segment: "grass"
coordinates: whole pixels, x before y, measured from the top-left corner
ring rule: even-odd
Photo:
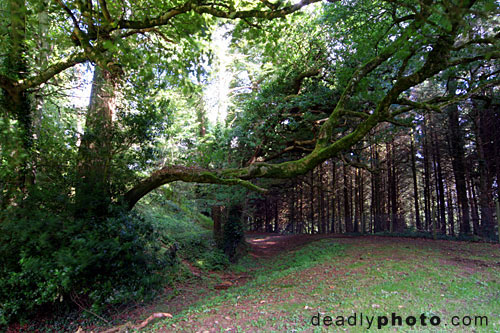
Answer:
[[[489,244],[438,241],[387,239],[373,241],[369,238],[350,239],[328,239],[312,243],[296,251],[282,254],[270,259],[255,260],[249,257],[233,268],[237,272],[253,272],[253,278],[247,284],[224,291],[215,291],[171,319],[159,322],[149,327],[148,331],[198,331],[209,330],[222,331],[228,329],[235,331],[325,331],[325,326],[314,327],[310,322],[314,315],[329,316],[333,319],[348,318],[357,315],[357,326],[329,326],[333,330],[364,331],[368,326],[365,318],[362,328],[359,323],[359,315],[373,317],[376,323],[378,316],[387,316],[390,322],[392,312],[404,319],[410,316],[419,317],[425,314],[428,326],[422,327],[419,322],[412,328],[420,330],[500,332],[500,250]],[[469,316],[474,324],[474,316],[488,316],[488,326],[477,327],[467,326],[453,326],[451,320],[454,315],[462,318]],[[429,322],[431,316],[438,316],[441,321],[440,326],[432,327]],[[408,331],[411,326],[393,327],[381,326],[382,331],[393,331],[396,327]]]

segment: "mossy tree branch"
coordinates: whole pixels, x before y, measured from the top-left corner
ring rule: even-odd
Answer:
[[[354,72],[334,110],[320,128],[320,133],[313,151],[301,159],[276,164],[264,163],[255,163],[246,167],[234,169],[214,170],[210,171],[206,170],[190,169],[187,174],[185,167],[169,167],[163,169],[142,181],[125,195],[125,199],[128,203],[130,208],[145,194],[157,187],[170,182],[178,180],[193,182],[227,184],[238,184],[238,180],[247,181],[239,184],[251,188],[256,185],[249,186],[249,180],[257,178],[267,178],[286,179],[296,177],[304,174],[326,160],[337,156],[359,142],[378,124],[385,121],[392,121],[394,116],[390,111],[392,106],[401,103],[400,94],[432,77],[443,70],[457,65],[457,61],[450,61],[452,50],[460,27],[464,24],[463,17],[474,1],[464,1],[461,7],[456,7],[449,17],[451,25],[451,31],[443,32],[432,44],[425,61],[420,68],[405,76],[400,75],[383,97],[379,101],[374,111],[370,114],[363,115],[363,120],[348,134],[332,142],[332,137],[334,130],[342,116],[351,114],[346,109],[347,102],[356,91],[360,81],[393,56],[401,47],[405,45],[430,13],[422,12],[419,19],[411,23],[399,37],[376,56],[361,66]],[[438,110],[428,105],[427,109]],[[410,111],[412,107],[405,110]]]
[[[213,171],[206,169],[196,167],[176,166],[167,166],[155,172],[149,177],[138,184],[124,195],[124,200],[131,209],[139,199],[154,189],[160,186],[171,182],[178,181],[215,184],[228,185],[238,185],[246,187],[254,191],[265,193],[267,190],[257,186],[248,181],[238,178],[222,178],[217,171]]]

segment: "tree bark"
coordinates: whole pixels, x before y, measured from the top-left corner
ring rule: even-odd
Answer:
[[[470,201],[471,213],[473,230],[473,234],[475,235],[479,235],[480,230],[479,225],[479,215],[477,199],[475,188],[474,179],[471,177],[470,172],[467,172],[466,177],[466,182],[468,179],[468,189]]]
[[[417,177],[416,158],[415,154],[416,154],[414,146],[414,137],[412,134],[411,138],[410,147],[412,175],[413,179],[413,187],[414,205],[416,228],[417,230],[421,230],[422,226],[419,207],[419,201],[418,188]]]
[[[336,163],[333,159],[331,160],[332,164],[332,184],[330,188],[332,193],[331,200],[332,205],[331,206],[331,226],[330,228],[333,234],[338,232],[338,227],[336,228],[337,217],[336,216],[336,211],[335,207],[336,203]]]
[[[309,194],[310,194],[309,198],[310,218],[310,233],[313,234],[315,233],[315,223],[314,204],[314,170],[315,169],[311,170],[310,179],[310,190]]]
[[[442,234],[446,235],[446,212],[445,201],[444,184],[441,163],[441,156],[438,139],[435,131],[433,132],[434,138],[434,148],[435,164],[436,184],[439,206],[438,204],[439,210],[439,222],[440,230]]]
[[[344,207],[344,211],[345,229],[347,233],[352,233],[353,231],[353,226],[350,207],[350,199],[348,187],[349,185],[348,181],[347,168],[345,162],[343,165],[343,179],[344,183],[343,185]]]
[[[431,176],[430,169],[430,162],[429,153],[428,140],[427,135],[428,137],[427,124],[427,120],[424,115],[423,133],[424,137],[423,143],[423,152],[424,174],[424,204],[425,226],[425,230],[429,231],[432,222],[431,219],[431,211],[432,207],[431,200],[431,191],[430,180]]]
[[[76,204],[75,217],[93,216],[102,217],[108,214],[108,207],[111,202],[110,182],[110,172],[112,157],[113,116],[116,108],[116,94],[118,79],[111,73],[96,66],[93,79],[89,106],[86,118],[85,131],[81,141],[78,153],[79,160],[77,173],[78,177],[76,189]]]
[[[476,108],[475,119],[476,142],[478,158],[479,172],[479,187],[480,191],[479,196],[479,203],[481,215],[481,230],[480,234],[484,237],[493,238],[494,231],[493,208],[493,203],[491,195],[491,188],[492,178],[489,170],[488,169],[487,157],[485,151],[483,133],[482,129],[483,129],[487,111],[475,103]]]
[[[20,89],[13,83],[24,80],[28,71],[28,66],[26,60],[26,18],[27,8],[24,0],[9,0],[7,7],[10,12],[7,39],[8,50],[3,50],[4,66],[9,81],[4,83],[2,91],[3,95],[2,102],[5,114],[0,114],[4,119],[2,123],[5,127],[0,129],[3,133],[9,136],[2,144],[0,151],[2,159],[6,161],[5,165],[8,165],[11,172],[6,173],[0,183],[4,183],[0,188],[0,208],[4,209],[16,198],[22,199],[26,197],[28,187],[35,181],[32,172],[31,158],[33,142],[32,129],[32,110],[29,100],[28,92],[24,89]]]
[[[469,206],[467,197],[465,175],[466,174],[464,158],[465,158],[465,152],[462,132],[460,128],[458,105],[454,105],[448,108],[448,129],[450,145],[450,152],[457,196],[458,203],[460,207],[459,233],[462,235],[470,234],[471,230],[470,225]]]

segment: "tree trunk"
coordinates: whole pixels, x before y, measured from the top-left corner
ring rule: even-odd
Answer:
[[[455,218],[454,217],[453,205],[452,194],[448,186],[447,196],[448,216],[448,222],[450,229],[450,234],[451,236],[455,236],[454,223]]]
[[[361,225],[361,232],[363,235],[366,231],[365,219],[364,208],[364,183],[363,172],[360,168],[359,173],[359,186],[358,191],[359,209],[359,213]]]
[[[431,176],[430,171],[430,165],[429,150],[428,145],[426,120],[424,115],[423,136],[424,134],[423,149],[424,176],[424,204],[425,226],[425,230],[429,231],[431,223],[431,193],[430,180]]]
[[[319,200],[318,204],[319,222],[319,233],[325,233],[325,218],[323,208],[324,193],[323,192],[323,183],[322,179],[323,173],[323,164],[319,164],[318,177],[318,184]]]
[[[398,181],[397,166],[394,149],[394,141],[392,141],[390,145],[391,153],[391,166],[392,170],[391,174],[392,178],[390,183],[391,189],[390,191],[391,195],[391,219],[393,227],[393,231],[399,232],[402,228],[399,217],[399,206],[398,201],[399,197],[398,193]]]
[[[435,163],[436,185],[437,192],[438,198],[439,206],[439,222],[440,230],[443,235],[446,235],[446,214],[445,201],[444,184],[442,172],[441,161],[441,155],[436,133],[437,132],[433,131],[434,137],[434,149]]]
[[[374,171],[372,173],[372,197],[373,217],[373,221],[374,225],[373,230],[375,233],[383,231],[382,218],[381,214],[382,214],[381,192],[382,190],[381,172],[379,162],[379,157],[376,145],[372,153],[372,164],[371,166]]]
[[[303,186],[304,184],[302,180],[299,184],[298,207],[298,222],[299,224],[298,229],[298,233],[301,234],[303,233],[303,224],[304,220],[303,209]]]
[[[489,238],[493,238],[494,232],[493,205],[491,195],[491,185],[492,181],[487,161],[488,156],[486,156],[483,137],[483,129],[486,115],[484,114],[488,111],[481,107],[476,103],[474,103],[476,108],[475,117],[475,128],[477,152],[478,156],[479,174],[479,203],[481,215],[481,236]]]
[[[32,112],[27,91],[12,86],[7,89],[2,90],[3,96],[2,100],[5,113],[0,115],[4,117],[4,121],[0,122],[4,128],[0,128],[1,134],[9,136],[2,142],[3,146],[0,150],[0,157],[12,172],[5,173],[0,181],[0,209],[5,209],[20,193],[19,199],[27,196],[27,189],[34,181],[32,173],[31,157],[33,141],[32,132]],[[25,78],[28,71],[25,41],[26,43],[26,13],[27,9],[24,0],[9,0],[8,5],[10,23],[7,37],[8,49],[2,51],[4,59],[4,66],[7,76],[16,81]]]
[[[315,218],[314,209],[314,170],[315,169],[311,170],[310,181],[310,208],[310,228],[309,233],[314,234],[315,232],[315,225],[314,216]]]
[[[332,162],[332,182],[331,189],[332,195],[331,202],[332,200],[331,217],[331,229],[332,233],[334,233],[338,232],[335,225],[336,223],[336,211],[335,207],[336,203],[336,163],[333,159]]]
[[[220,243],[222,239],[222,206],[212,206],[211,211],[212,219],[214,223],[213,235],[214,239],[220,247]]]
[[[346,166],[344,162],[343,167],[343,177],[344,185],[343,183],[344,205],[344,213],[345,225],[345,229],[347,233],[352,233],[353,231],[353,227],[351,214],[350,205],[348,185],[347,167]]]
[[[297,181],[295,178],[292,182],[292,190],[290,194],[290,216],[291,232],[294,233],[296,232],[296,208],[295,210],[296,199]]]
[[[108,207],[111,202],[110,183],[110,171],[112,155],[113,114],[115,113],[117,80],[111,73],[96,66],[95,68],[89,106],[86,119],[85,130],[79,149],[78,178],[76,190],[76,208],[75,217],[94,216],[101,217],[107,215]]]
[[[415,154],[416,154],[414,146],[414,137],[412,134],[410,143],[411,151],[411,163],[413,182],[414,205],[415,214],[416,228],[417,230],[421,230],[422,226],[419,207],[419,202],[418,187],[417,178],[416,159]]]
[[[387,212],[389,219],[389,231],[390,233],[394,232],[394,220],[395,220],[393,212],[393,204],[394,178],[392,174],[393,170],[392,164],[393,166],[392,151],[390,143],[386,143],[387,161],[387,205]]]
[[[274,208],[274,232],[277,233],[279,232],[279,201],[278,196],[275,201]]]
[[[473,230],[474,235],[479,235],[479,215],[477,199],[475,188],[474,179],[473,180],[469,172],[467,172],[466,182],[468,179],[468,189],[470,200],[471,213]]]
[[[460,208],[459,233],[462,235],[470,234],[471,230],[470,227],[469,206],[467,197],[465,175],[466,173],[464,160],[465,156],[465,152],[463,139],[463,135],[460,128],[458,105],[453,105],[448,110],[448,129],[450,145],[450,152],[457,196],[457,200]]]

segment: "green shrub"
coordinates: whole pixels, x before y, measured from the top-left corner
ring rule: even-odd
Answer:
[[[160,283],[165,283],[164,278],[165,268],[173,263],[170,257],[166,256],[156,240],[158,235],[154,227],[139,216],[119,210],[115,211],[112,218],[102,219],[76,220],[68,217],[60,216],[36,207],[23,207],[22,212],[30,212],[22,216],[19,209],[3,214],[0,228],[0,323],[4,323],[30,315],[42,306],[72,307],[73,300],[78,300],[97,311],[105,304],[125,301],[134,298],[144,298],[151,294]]]
[[[207,270],[222,270],[226,268],[230,264],[228,256],[221,250],[217,248],[212,248],[211,250],[203,253],[195,262],[196,266],[202,269]]]
[[[160,233],[160,240],[166,247],[175,246],[180,257],[192,263],[199,268],[206,270],[221,270],[225,268],[229,265],[229,260],[225,253],[217,247],[212,234],[213,221],[209,218],[191,209],[186,205],[181,202],[175,203],[169,200],[164,200],[161,205],[155,204],[139,207],[141,213],[145,215],[147,220],[154,224],[156,228]]]

